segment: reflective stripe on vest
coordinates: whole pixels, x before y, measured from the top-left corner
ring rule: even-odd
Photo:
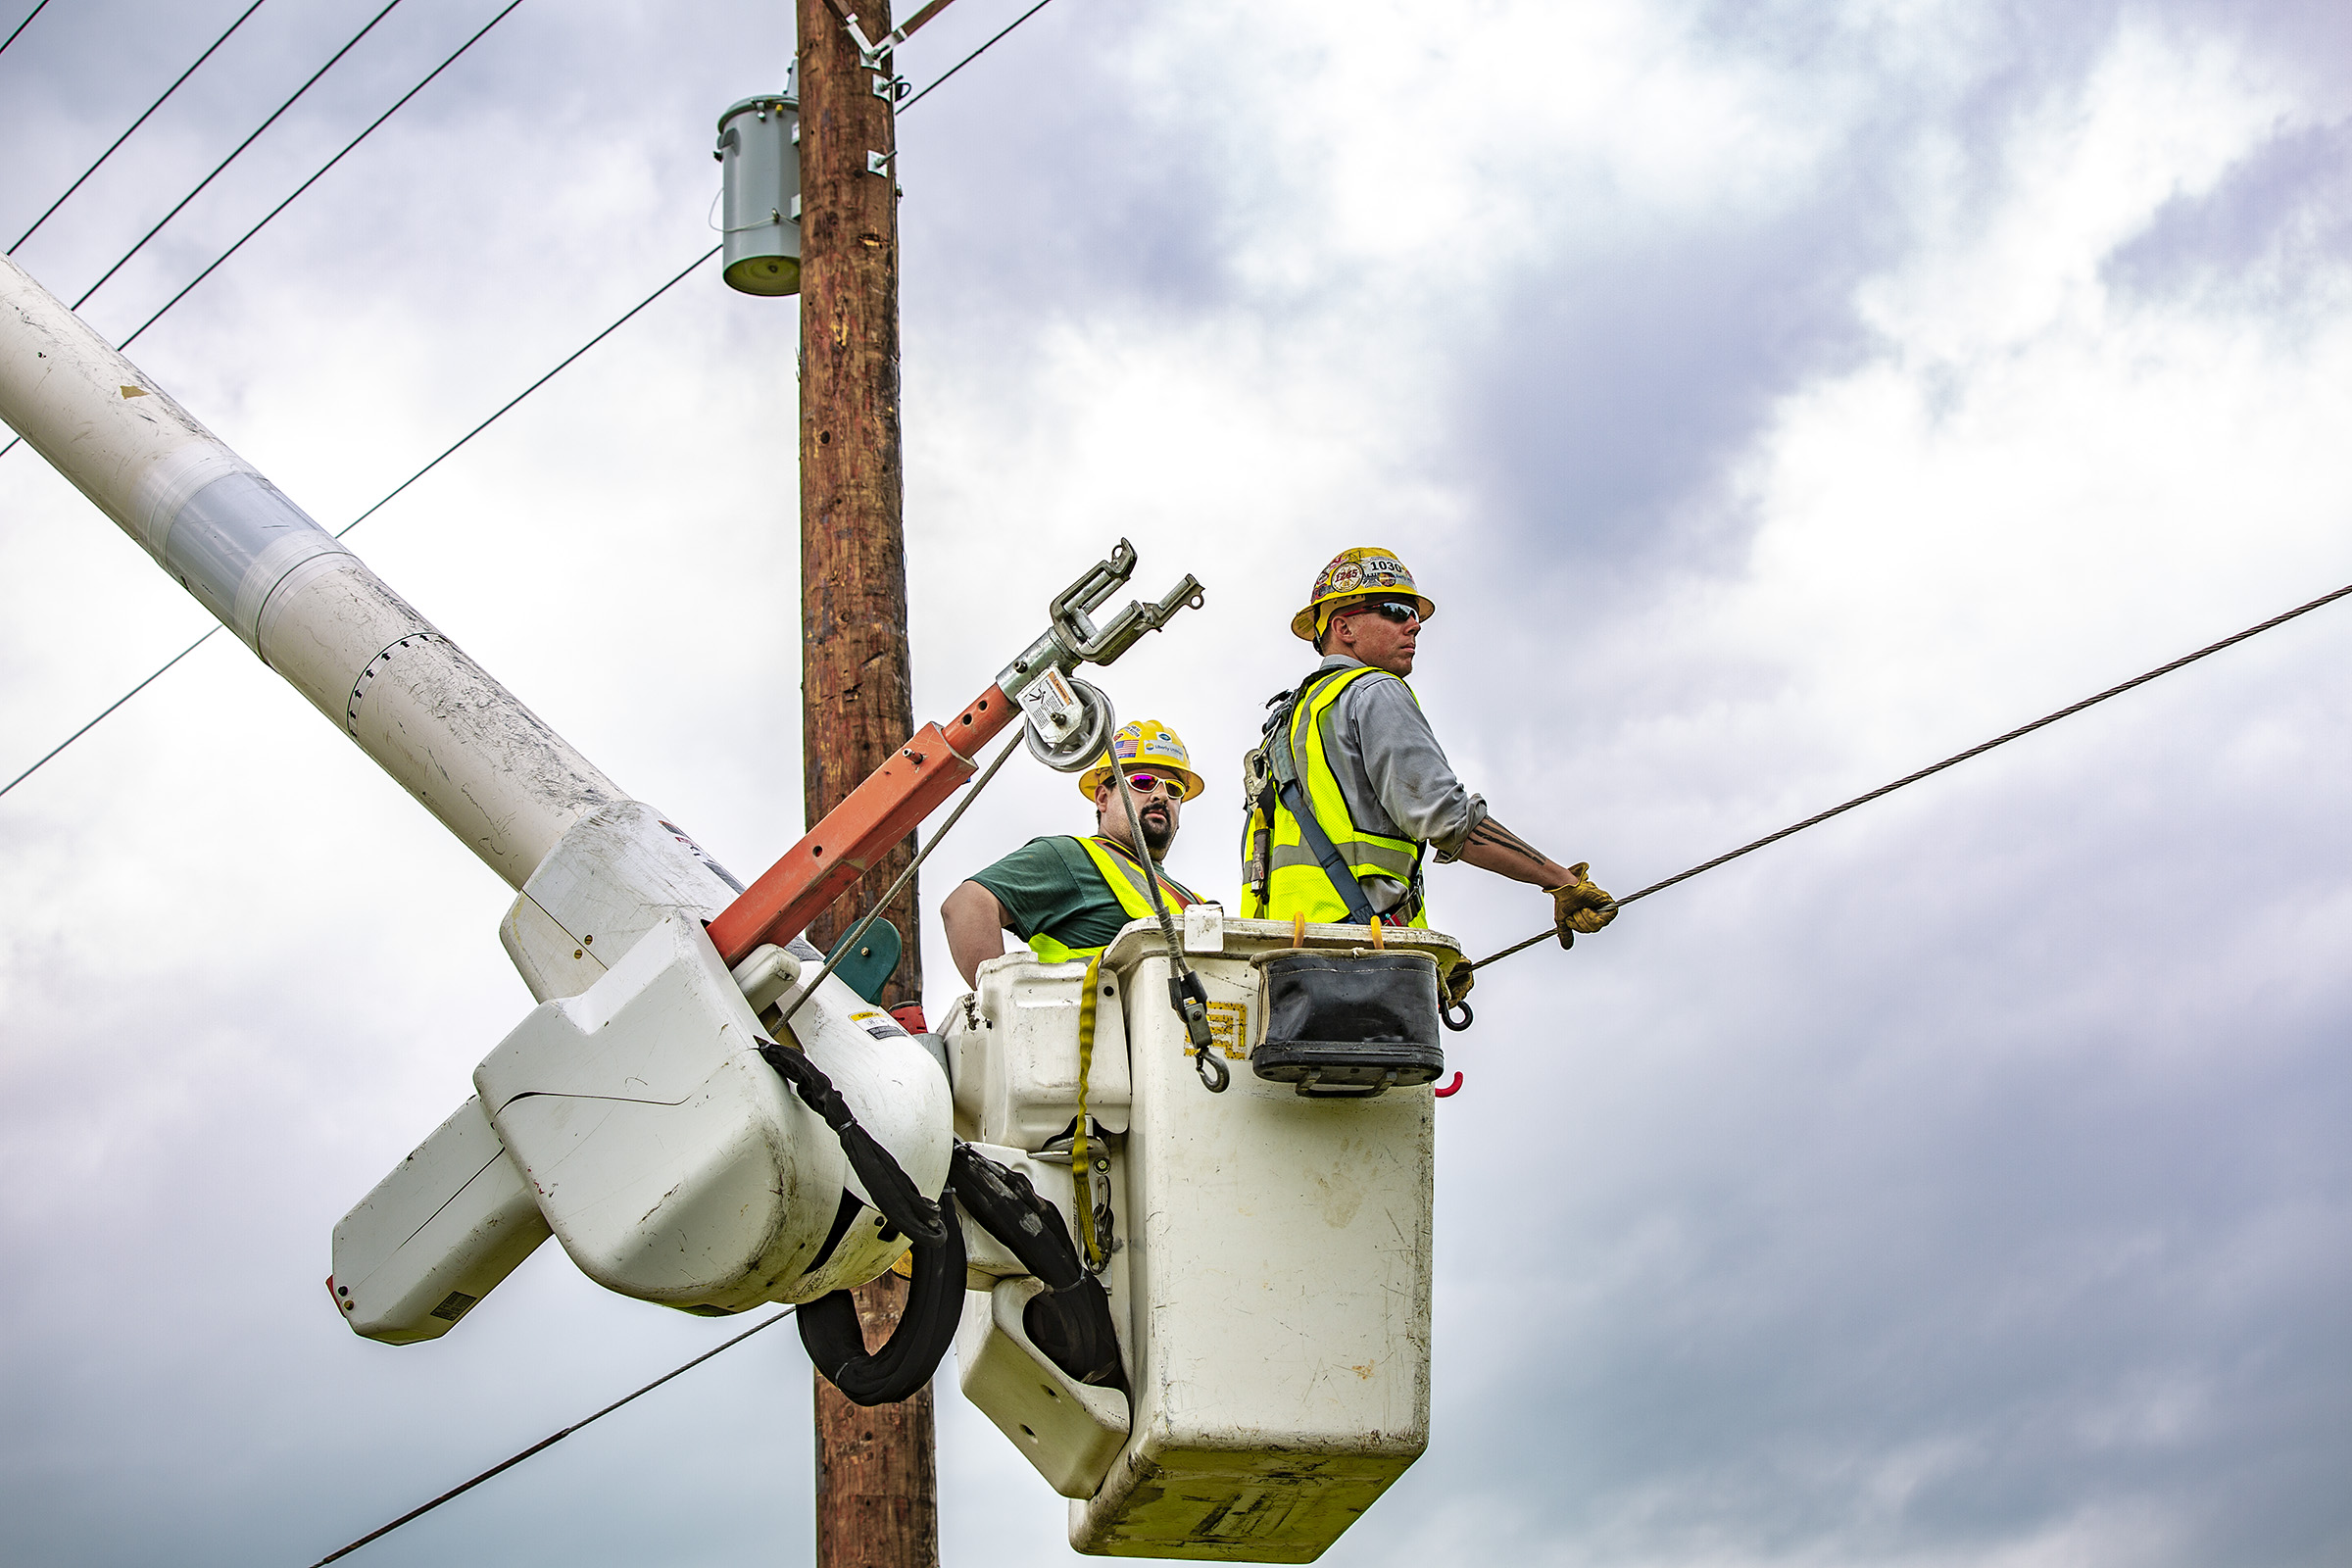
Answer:
[[[1100,838],[1073,839],[1085,851],[1108,890],[1129,919],[1156,919],[1157,912],[1151,903],[1149,885],[1141,865],[1122,846],[1113,847]],[[1074,961],[1100,956],[1105,947],[1072,948],[1041,931],[1028,939],[1028,945],[1041,960],[1049,962]],[[1200,901],[1198,897],[1159,868],[1158,881],[1172,912]]]
[[[1367,664],[1324,680],[1293,711],[1287,734],[1297,771],[1311,809],[1343,860],[1358,879],[1379,874],[1411,886],[1422,847],[1413,841],[1372,833],[1354,822],[1328,759],[1335,744],[1336,702],[1354,680],[1390,673]],[[1278,796],[1274,805],[1266,896],[1261,908],[1244,874],[1242,917],[1291,919],[1300,914],[1314,923],[1346,923],[1351,919],[1345,900],[1302,838],[1297,819]],[[1257,820],[1254,810],[1245,819],[1244,858],[1247,868],[1250,835]],[[1426,909],[1414,907],[1409,925],[1427,928]]]

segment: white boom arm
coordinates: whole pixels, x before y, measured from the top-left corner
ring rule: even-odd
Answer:
[[[512,886],[519,888],[574,821],[626,796],[325,530],[14,263],[0,258],[0,416],[269,665],[286,679]]]
[[[617,788],[307,514],[20,268],[0,258],[0,416],[518,893],[499,934],[540,1005],[482,1065],[469,1099],[337,1226],[330,1290],[356,1332],[398,1344],[438,1337],[553,1232],[586,1273],[620,1293],[705,1312],[811,1297],[878,1275],[907,1247],[887,1225],[852,1221],[851,1200],[865,1200],[829,1129],[790,1096],[755,1051],[770,1009],[814,950],[761,946],[729,972],[703,928],[743,892],[683,831]],[[951,1138],[947,1084],[936,1061],[899,1024],[829,978],[782,1032],[830,1077],[858,1119],[926,1194],[943,1186]]]

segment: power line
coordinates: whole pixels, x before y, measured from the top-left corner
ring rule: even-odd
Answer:
[[[124,349],[217,270],[376,129],[523,2],[511,0],[508,4],[430,72],[250,228],[119,344],[118,348]]]
[[[229,25],[99,157],[34,221],[5,253],[12,257],[51,216],[243,24],[266,0],[255,0]]]
[[[390,0],[379,11],[217,166],[71,306],[77,313],[83,304],[145,247],[147,243],[218,176],[338,62],[402,2]]]
[[[453,63],[509,14],[520,4],[522,0],[510,0],[509,4],[495,16],[423,78],[416,83],[388,109],[380,115],[299,186],[287,197],[281,201],[193,278],[126,337],[117,345],[118,349],[125,349],[198,285],[208,277],[221,265],[232,256],[305,192],[395,113],[404,106]],[[0,446],[0,458],[4,456],[17,445],[21,437],[14,437],[4,446]],[[78,310],[80,304],[88,299],[99,285],[94,284],[75,304],[74,309]],[[255,0],[255,9],[263,0]],[[127,262],[130,258],[127,254],[122,261]],[[380,21],[383,13],[379,13],[375,20]],[[391,5],[387,5],[384,11],[389,12]],[[152,237],[155,230],[151,230],[148,237]],[[260,130],[256,129],[255,136],[260,135]],[[392,0],[392,4],[397,4],[400,0]],[[355,36],[352,42],[356,43],[359,39]],[[327,68],[321,67],[321,74]],[[231,161],[237,155],[232,152]],[[220,170],[215,169],[214,173],[218,173]],[[169,222],[170,214],[164,221]],[[100,284],[107,280],[101,277]],[[328,67],[335,62],[329,60]],[[279,113],[286,107],[281,105]],[[225,160],[221,168],[227,167]],[[184,198],[180,206],[186,205]],[[248,144],[254,138],[248,137]],[[346,52],[351,45],[346,44]],[[136,246],[131,254],[136,254]],[[117,267],[121,266],[122,262],[118,262]],[[294,100],[288,99],[288,105]],[[207,175],[207,181],[213,176]],[[190,193],[191,200],[195,192]],[[268,122],[262,128],[266,129]],[[372,21],[368,26],[374,25]],[[305,91],[309,84],[305,83]],[[295,97],[301,96],[299,91]],[[246,15],[251,14],[250,8]],[[312,79],[317,80],[316,74]],[[140,243],[145,244],[144,238]],[[163,226],[160,222],[157,227]],[[198,190],[203,188],[200,184]]]
[[[1614,901],[1620,908],[1807,829],[2185,666],[2352,594],[2350,583],[2316,599],[1902,777]],[[1554,935],[1550,928],[1473,964],[1481,968]]]
[[[1621,906],[1642,899],[1914,783],[2185,666],[2352,594],[2350,583],[2316,599],[1912,773],[1647,887],[1617,902]]]
[[[342,538],[545,384],[671,289],[722,248],[714,245],[437,455],[336,533],[336,538]],[[221,629],[217,624],[5,785],[0,787],[2,798]]]
[[[528,1446],[474,1477],[368,1534],[322,1557],[311,1568],[320,1568],[396,1530],[518,1464],[697,1366],[793,1315],[795,1308],[788,1306],[762,1322],[696,1357],[612,1403]]]
[[[1036,0],[1035,4],[1001,30],[969,53],[948,71],[910,98],[897,112],[905,113],[977,58],[1044,8],[1052,0]]]
[[[673,287],[722,249],[714,245],[508,402],[336,533],[340,539],[555,376]]]
[[[156,680],[172,667],[194,652],[221,628],[218,623],[89,720],[0,789],[0,796],[4,796]]]
[[[0,41],[0,54],[4,54],[9,46],[13,45],[17,38],[45,8],[49,0],[39,0],[33,8],[9,35],[5,41]]]

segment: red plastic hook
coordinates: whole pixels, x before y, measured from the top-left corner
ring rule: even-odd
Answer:
[[[1448,1098],[1459,1092],[1463,1084],[1463,1073],[1457,1069],[1448,1084],[1433,1091],[1435,1098]]]

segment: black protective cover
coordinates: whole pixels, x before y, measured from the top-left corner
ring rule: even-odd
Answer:
[[[1438,976],[1434,959],[1420,953],[1339,954],[1309,950],[1266,959],[1266,1028],[1251,1054],[1251,1067],[1261,1079],[1302,1085],[1306,1093],[1364,1092],[1429,1083],[1444,1072],[1444,1054],[1440,1040]]]
[[[936,1245],[916,1241],[910,1292],[899,1323],[881,1349],[867,1351],[852,1292],[838,1291],[799,1306],[795,1319],[805,1347],[818,1370],[850,1400],[863,1406],[905,1400],[927,1384],[952,1344],[961,1313],[965,1285],[965,1248],[952,1189],[940,1196],[939,1210],[944,1222],[942,1240]]]

